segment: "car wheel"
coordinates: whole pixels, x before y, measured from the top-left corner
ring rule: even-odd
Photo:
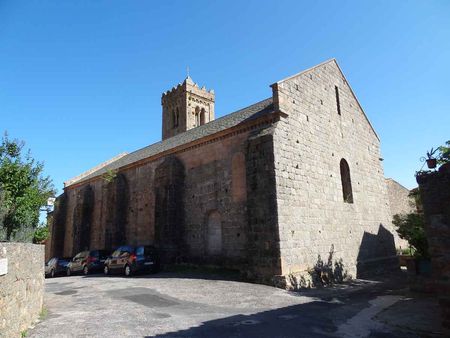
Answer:
[[[129,277],[132,274],[131,269],[129,265],[125,265],[124,272],[125,276]]]
[[[86,264],[83,268],[83,273],[84,275],[88,275],[89,273],[88,265],[87,267]]]
[[[71,270],[69,267],[66,271],[66,275],[69,276],[71,276]]]
[[[50,277],[52,278],[55,277],[55,272],[53,268],[50,273]]]
[[[105,275],[109,275],[110,272],[109,269],[107,265],[105,265],[104,268],[104,273]]]

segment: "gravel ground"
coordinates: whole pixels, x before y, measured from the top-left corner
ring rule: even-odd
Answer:
[[[119,276],[105,277],[101,275],[61,277],[46,280],[45,304],[48,316],[29,331],[29,337],[229,337],[417,337],[413,330],[402,329],[383,320],[376,319],[377,315],[406,299],[402,292],[396,292],[382,283],[358,281],[338,287],[294,293],[267,286],[230,280],[221,280],[220,276],[183,273],[161,273],[154,275],[127,278]]]

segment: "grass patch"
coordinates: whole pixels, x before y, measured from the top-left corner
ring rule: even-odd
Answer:
[[[21,332],[21,338],[23,338],[27,336],[28,332],[28,330],[24,330],[22,331]]]
[[[39,320],[44,320],[46,319],[48,315],[48,311],[47,308],[43,307],[39,315]]]
[[[405,255],[414,256],[414,255],[416,251],[414,248],[410,247],[408,248],[397,248],[396,250],[398,255]]]

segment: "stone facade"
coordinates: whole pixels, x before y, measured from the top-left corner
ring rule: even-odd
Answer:
[[[0,337],[10,338],[15,337],[20,337],[22,332],[27,330],[32,323],[38,318],[43,306],[44,280],[44,246],[40,245],[21,243],[0,243],[0,258],[8,258],[8,274],[0,276]]]
[[[395,247],[393,241],[393,231],[390,218],[389,204],[380,153],[380,141],[336,62],[325,63],[272,85],[275,110],[283,111],[289,116],[278,123],[274,137],[275,169],[282,275],[293,274],[302,277],[310,273],[312,267],[319,265],[331,258],[333,267],[336,261],[342,263],[345,275],[362,277],[369,270],[395,265]],[[340,164],[343,158],[350,169],[352,197],[349,202],[343,194],[343,178]]]
[[[51,246],[53,255],[69,256],[84,248],[111,248],[120,244],[153,244],[159,247],[166,262],[188,262],[214,264],[239,269],[250,278],[270,283],[275,280],[285,286],[296,282],[296,278],[310,273],[320,260],[331,256],[332,265],[336,261],[343,274],[362,277],[366,271],[395,266],[395,249],[387,191],[380,159],[380,141],[334,59],[272,85],[272,97],[214,121],[214,94],[191,85],[190,78],[163,96],[163,141],[129,154],[69,181],[55,208]],[[205,118],[196,124],[190,120],[203,107],[209,114],[209,123]],[[195,88],[198,98],[203,95],[203,101],[189,106],[190,88]],[[179,113],[176,124],[171,120],[174,110]]]
[[[391,219],[397,214],[407,214],[412,213],[417,211],[417,210],[414,198],[410,197],[410,190],[409,190],[391,178],[387,178],[386,181],[387,188],[389,200]],[[408,241],[402,239],[398,236],[396,231],[394,231],[394,237],[397,248],[401,249],[405,249],[409,247]]]
[[[274,177],[259,170],[274,161],[259,153],[253,153],[253,147],[262,147],[268,142],[261,142],[257,132],[270,122],[258,126],[250,125],[241,130],[208,141],[204,144],[152,160],[123,170],[111,181],[101,178],[66,188],[64,194],[58,197],[54,214],[55,223],[52,234],[53,256],[71,256],[87,247],[110,249],[122,244],[156,244],[160,249],[165,262],[184,262],[218,264],[239,268],[244,266],[251,273],[248,262],[257,258],[248,254],[248,237],[254,238],[253,231],[259,234],[265,232],[267,238],[273,241],[274,222],[270,233],[260,228],[247,229],[248,217],[254,219],[253,214],[262,208],[247,208],[247,189],[251,189],[251,195],[260,191],[253,199],[258,207],[270,190],[265,186],[247,185],[247,167],[251,168],[248,181],[260,183]],[[273,208],[262,211],[269,216]],[[271,154],[269,149],[265,154]]]

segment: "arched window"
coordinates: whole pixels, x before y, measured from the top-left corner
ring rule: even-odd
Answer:
[[[198,105],[195,109],[195,125],[196,127],[200,126],[200,109]]]
[[[178,127],[179,125],[179,109],[177,106],[175,114],[175,124],[174,122],[175,127]]]
[[[220,255],[222,252],[222,228],[221,219],[220,215],[218,211],[214,211],[209,214],[207,228],[207,253],[210,255]]]
[[[340,164],[340,169],[342,188],[344,202],[349,203],[353,203],[353,198],[351,181],[350,170],[347,162],[345,159],[341,159]]]
[[[204,108],[202,108],[200,114],[200,125],[206,124],[205,123],[205,115],[206,113]]]

